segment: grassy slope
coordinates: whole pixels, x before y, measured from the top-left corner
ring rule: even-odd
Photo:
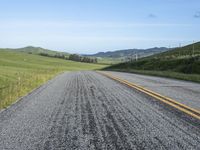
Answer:
[[[188,57],[192,55],[200,55],[200,42],[198,42],[194,44],[194,52],[193,49],[193,44],[192,44],[179,48],[171,49],[173,50],[165,52],[152,56],[152,57],[167,58],[171,58],[169,59],[176,58],[174,59],[179,58],[181,58]]]
[[[53,56],[57,54],[58,55],[64,55],[68,57],[69,54],[65,52],[61,52],[45,49],[40,47],[26,46],[28,47],[13,49],[8,49],[6,50],[17,52],[30,53],[35,54],[39,54],[43,53],[47,54],[51,56]],[[5,49],[0,49],[0,50],[4,50]]]
[[[106,66],[104,65],[92,64],[86,63],[82,63],[53,58],[44,57],[36,55],[16,52],[11,51],[7,50],[0,50],[0,109],[6,107],[12,103],[18,98],[24,95],[45,82],[50,79],[57,74],[64,71],[68,71],[89,70],[99,69]]]
[[[194,53],[193,50],[193,45],[189,45],[181,48],[177,48],[173,50],[158,54],[149,57],[143,58],[139,60],[136,62],[123,63],[111,66],[106,69],[110,70],[123,71],[130,72],[160,76],[161,76],[180,79],[193,81],[198,82],[200,82],[200,42],[199,42],[194,45],[195,49]]]

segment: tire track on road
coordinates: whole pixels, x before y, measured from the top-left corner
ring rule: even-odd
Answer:
[[[67,149],[88,150],[100,149],[111,150],[154,149],[200,149],[200,124],[191,120],[185,119],[183,115],[176,114],[176,111],[170,109],[159,103],[152,98],[145,96],[140,92],[129,88],[92,71],[86,71],[82,72],[74,72],[63,75],[59,77],[59,85],[52,81],[52,85],[39,93],[44,96],[37,95],[37,100],[35,97],[28,99],[20,111],[23,114],[29,112],[26,117],[22,117],[18,114],[4,122],[0,115],[0,119],[2,126],[2,131],[0,131],[0,149],[9,149],[14,148],[18,150],[37,149],[51,150],[56,149],[63,150]],[[29,109],[38,106],[37,112],[30,112]],[[13,136],[2,136],[12,132]],[[16,141],[24,140],[20,146]],[[10,141],[10,139],[20,138],[15,141]],[[4,145],[4,143],[11,143],[14,145]],[[17,128],[12,122],[17,122]],[[42,133],[36,134],[38,129]],[[48,92],[49,88],[52,91]],[[32,103],[35,105],[28,105]],[[39,107],[41,105],[44,107]]]

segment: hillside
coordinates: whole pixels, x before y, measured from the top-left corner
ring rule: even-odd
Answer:
[[[107,68],[107,70],[112,70],[123,71],[140,73],[147,74],[162,76],[175,78],[188,80],[200,82],[200,42],[197,43],[188,45],[181,48],[176,48],[172,50],[158,54],[144,58],[142,58],[137,61],[128,62],[114,65]],[[194,52],[193,49],[193,45],[194,47]]]
[[[91,64],[87,63],[83,63],[66,60],[54,58],[40,56],[38,55],[32,55],[24,53],[15,52],[8,50],[2,50],[1,48],[0,53],[0,108],[5,107],[12,103],[18,98],[24,95],[48,80],[55,76],[55,75],[64,71],[90,70],[99,69],[105,67],[105,65]]]
[[[176,58],[174,59],[186,57],[196,56],[200,55],[200,42],[196,42],[198,43],[190,44],[180,48],[176,48],[162,53],[155,55],[152,57],[165,58],[169,58],[171,59]]]
[[[142,49],[135,49],[119,50],[115,51],[101,52],[91,55],[90,56],[96,57],[100,57],[115,58],[120,58],[131,57],[135,55],[136,53],[138,56],[139,57],[143,57],[155,54],[169,50],[167,48],[163,47],[157,48],[159,47],[154,47],[156,48]]]
[[[31,54],[42,54],[40,53],[51,55],[49,56],[62,55],[68,56],[69,54],[65,52],[61,52],[45,49],[40,47],[26,46],[28,47],[13,49],[10,48],[6,49],[0,49],[1,50],[6,50],[20,52]]]

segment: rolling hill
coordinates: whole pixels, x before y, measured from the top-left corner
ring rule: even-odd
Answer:
[[[1,50],[6,50],[10,51],[21,52],[31,54],[42,54],[40,53],[51,55],[49,56],[62,55],[69,56],[69,53],[64,52],[60,52],[52,50],[45,49],[40,47],[26,46],[28,47],[13,49],[9,48],[5,49],[0,49]]]
[[[115,58],[120,58],[131,57],[137,54],[139,58],[140,57],[143,57],[148,56],[162,52],[167,51],[168,49],[164,47],[159,47],[161,48],[155,47],[154,48],[144,49],[135,49],[119,50],[115,51],[101,52],[91,55],[88,56],[98,57]]]
[[[200,55],[200,42],[195,42],[197,43],[186,45],[186,46],[173,49],[159,54],[153,56],[154,58],[158,57],[156,58],[169,58],[171,59],[176,58],[174,59],[181,58],[195,56],[196,56]]]
[[[161,76],[162,76],[181,79],[200,82],[200,42],[196,42],[198,43],[188,45],[180,48],[176,48],[165,52],[153,55],[148,57],[142,58],[137,61],[132,61],[124,63],[116,64],[105,69],[108,70],[113,70],[131,72]]]

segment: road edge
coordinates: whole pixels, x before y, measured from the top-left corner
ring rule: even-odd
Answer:
[[[44,83],[38,86],[29,92],[25,95],[21,97],[20,96],[17,100],[16,98],[16,101],[12,103],[8,106],[6,108],[0,109],[0,114],[1,114],[5,111],[6,111],[12,107],[13,107],[23,100],[25,98],[37,90],[43,86],[44,86],[53,80],[58,76],[62,74],[68,72],[66,71],[59,73],[51,78],[51,79],[48,80]]]

